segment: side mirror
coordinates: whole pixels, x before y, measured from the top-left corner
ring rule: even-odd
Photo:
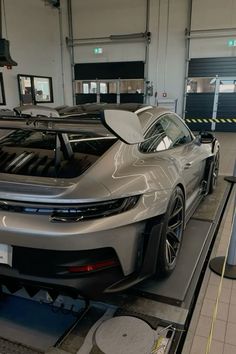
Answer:
[[[207,132],[203,131],[205,132],[199,132],[199,141],[203,144],[207,144],[212,143],[214,142],[216,138],[215,138],[214,134],[210,133],[211,132]]]

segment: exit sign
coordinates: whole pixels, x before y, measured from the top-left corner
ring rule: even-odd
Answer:
[[[231,47],[236,47],[236,39],[232,39],[228,40],[228,46]]]
[[[97,48],[94,48],[94,54],[102,54],[103,52],[103,48],[99,47],[95,47]]]

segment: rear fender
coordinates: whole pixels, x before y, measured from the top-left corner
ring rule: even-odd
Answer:
[[[206,181],[206,188],[204,192],[205,197],[208,194],[210,185],[211,175],[213,170],[214,164],[215,155],[212,155],[206,159],[206,162],[204,174],[204,181]]]

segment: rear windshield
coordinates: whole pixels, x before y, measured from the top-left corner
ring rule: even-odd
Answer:
[[[108,134],[99,134],[95,132],[87,132],[72,134],[61,134],[50,132],[15,130],[0,140],[0,173],[6,173],[47,177],[72,178],[78,176],[88,168],[116,142],[117,138]]]
[[[0,140],[0,146],[19,147],[43,149],[47,149],[52,150],[56,147],[56,133],[18,130],[11,133],[6,137]],[[94,154],[99,156],[106,150],[106,146],[114,143],[117,138],[113,136],[103,136],[92,132],[77,134],[65,134],[68,138],[73,151],[77,152],[88,149]]]

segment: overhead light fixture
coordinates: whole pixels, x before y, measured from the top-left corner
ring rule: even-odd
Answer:
[[[6,66],[17,66],[17,64],[11,57],[9,49],[9,41],[5,39],[1,38],[0,39],[0,65],[1,67]]]
[[[9,67],[16,66],[17,64],[11,57],[9,49],[9,41],[6,39],[2,38],[2,1],[0,0],[0,67],[6,66]],[[5,11],[4,9],[4,13],[5,15]],[[4,5],[5,7],[5,4]]]

